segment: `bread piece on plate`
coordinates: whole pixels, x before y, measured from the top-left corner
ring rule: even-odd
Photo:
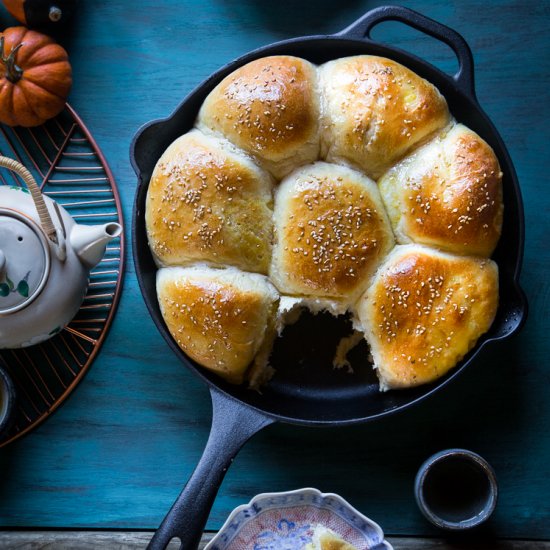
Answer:
[[[160,269],[157,273],[157,294],[162,315],[171,334],[182,350],[191,358],[201,365],[214,372],[229,382],[239,384],[244,381],[248,370],[262,346],[266,334],[274,331],[278,297],[277,291],[263,275],[242,272],[236,268],[214,269],[202,264],[186,268],[174,267]]]
[[[319,98],[316,67],[304,59],[291,56],[268,56],[251,62],[237,69],[229,75],[208,95],[200,110],[197,123],[199,128],[222,134],[232,142],[256,157],[261,164],[279,179],[298,166],[316,160],[319,150]]]
[[[346,541],[332,530],[326,527],[321,524],[317,524],[314,529],[312,541],[304,546],[303,550],[357,550],[356,547]]]
[[[272,180],[270,175],[261,169],[247,156],[225,140],[194,130],[180,137],[169,146],[157,163],[150,182],[146,202],[146,226],[150,247],[158,264],[162,266],[186,265],[198,260],[216,265],[232,265],[248,271],[267,273],[271,254],[272,226]]]
[[[321,157],[329,161],[350,163],[360,168],[371,178],[377,179],[389,168],[409,151],[436,131],[446,126],[451,119],[445,99],[433,85],[401,64],[383,57],[360,55],[331,61],[319,67],[319,80],[324,106],[321,143]]]
[[[386,173],[379,182],[379,187],[399,243],[415,242],[434,246],[454,253],[489,257],[496,246],[501,232],[503,214],[502,175],[498,161],[491,147],[474,132],[460,123],[442,133],[404,159]]]
[[[481,335],[488,331],[496,314],[498,303],[498,267],[492,260],[473,257],[457,256],[419,245],[397,245],[375,275],[371,285],[358,302],[358,318],[370,347],[381,389],[406,388],[434,381],[448,372],[472,349]]]
[[[377,188],[374,182],[360,173],[347,167],[318,162],[297,170],[284,179],[276,190],[274,211],[275,239],[272,262],[269,274],[272,281],[282,293],[297,296],[334,300],[343,305],[332,309],[346,311],[366,287],[370,277],[394,244],[393,234]]]

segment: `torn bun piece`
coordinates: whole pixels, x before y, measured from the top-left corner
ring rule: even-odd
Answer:
[[[255,157],[262,166],[279,180],[297,167],[317,159],[319,151],[319,98],[316,67],[304,59],[285,55],[264,57],[251,62],[237,69],[229,75],[208,95],[199,112],[197,126],[202,129],[220,134]]]
[[[216,269],[201,264],[190,267],[172,267],[159,269],[157,273],[157,293],[160,309],[170,333],[184,353],[199,364],[231,383],[240,384],[247,378],[247,372],[263,344],[265,335],[273,332],[279,296],[265,276],[241,271],[235,268]]]
[[[287,295],[305,297],[319,301],[334,300],[337,304],[331,311],[347,311],[366,287],[373,273],[394,244],[392,230],[375,183],[364,175],[347,167],[318,162],[295,171],[282,181],[275,192],[274,222],[275,240],[269,276],[280,292]]]
[[[448,372],[473,348],[478,340],[492,325],[498,306],[498,267],[492,260],[473,257],[457,256],[419,245],[397,245],[376,274],[371,285],[358,302],[357,313],[371,351],[381,390],[412,387],[434,381]]]
[[[302,550],[357,550],[357,548],[348,542],[334,531],[322,524],[316,524],[314,528],[313,534],[311,542],[305,545]]]
[[[461,124],[457,124],[418,149],[387,172],[379,181],[379,187],[397,239],[399,243],[415,242],[432,246],[458,254],[488,257],[492,254],[500,237],[503,215],[502,174],[498,161],[491,147],[474,132]]]
[[[271,176],[256,165],[250,158],[227,141],[217,137],[205,135],[196,129],[173,141],[156,164],[149,186],[146,201],[146,227],[150,247],[158,266],[169,266],[184,265],[198,261],[220,266],[231,265],[252,272],[267,273],[271,255],[272,227],[272,190],[273,182]]]
[[[367,55],[359,55],[330,61],[319,68],[319,82],[322,95],[323,111],[321,146],[321,158],[331,162],[350,163],[364,171],[368,176],[376,180],[397,161],[413,148],[447,125],[451,119],[446,101],[436,87],[403,65],[386,58]]]

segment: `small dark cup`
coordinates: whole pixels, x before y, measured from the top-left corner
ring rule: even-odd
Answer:
[[[418,506],[425,517],[433,524],[443,529],[458,531],[466,530],[478,526],[490,517],[496,506],[498,494],[498,487],[495,473],[489,464],[478,454],[462,449],[448,449],[432,455],[421,465],[415,480],[415,495]]]
[[[0,366],[0,443],[13,423],[15,414],[16,392],[13,382],[7,371]]]

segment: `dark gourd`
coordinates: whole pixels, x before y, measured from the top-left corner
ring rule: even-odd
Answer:
[[[75,8],[76,0],[2,0],[7,10],[20,22],[29,28],[36,29],[48,32],[54,32],[63,26],[66,21],[70,18]]]

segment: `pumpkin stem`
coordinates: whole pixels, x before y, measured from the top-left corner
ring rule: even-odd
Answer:
[[[6,71],[5,76],[7,80],[14,84],[20,80],[23,74],[23,70],[15,63],[15,58],[17,51],[23,46],[23,42],[14,47],[9,54],[10,55],[5,56],[4,50],[4,46],[5,40],[3,35],[0,39],[0,61],[4,64]]]

